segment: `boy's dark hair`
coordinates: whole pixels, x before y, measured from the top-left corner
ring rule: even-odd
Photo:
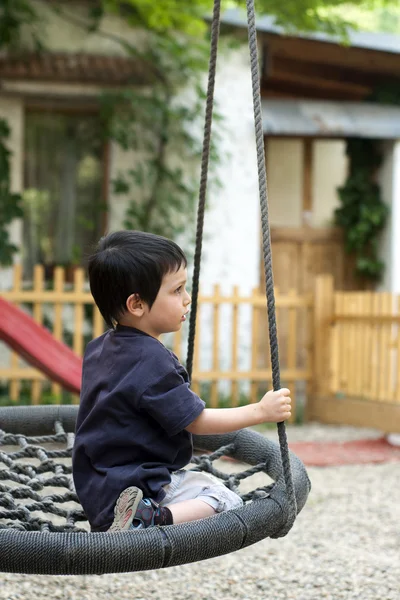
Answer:
[[[187,260],[181,248],[174,242],[166,238],[146,232],[128,230],[112,233],[100,239],[95,253],[89,258],[88,269],[91,293],[104,319],[109,327],[113,327],[126,309],[126,299],[135,292],[151,308],[156,298],[164,276],[168,273],[178,271],[181,266],[187,267]]]

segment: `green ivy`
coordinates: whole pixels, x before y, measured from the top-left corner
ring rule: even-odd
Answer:
[[[388,209],[382,200],[380,187],[376,181],[376,173],[382,162],[382,158],[377,141],[369,139],[348,139],[347,144],[347,154],[349,158],[349,174],[344,186],[338,189],[341,206],[335,212],[335,221],[345,232],[345,249],[350,254],[354,254],[356,258],[356,273],[366,279],[376,281],[380,279],[384,270],[384,264],[379,258],[379,250],[378,245],[379,237],[385,225],[388,213]]]
[[[382,162],[381,144],[380,140],[370,139],[352,138],[347,140],[346,153],[349,159],[349,170],[346,182],[338,191],[341,206],[335,211],[335,224],[339,226],[344,230],[346,251],[356,257],[356,274],[369,281],[376,282],[382,278],[385,266],[383,262],[379,257],[379,240],[387,220],[389,209],[382,199],[381,189],[377,181],[377,174]],[[368,98],[368,102],[396,105],[400,105],[400,83],[382,85]]]
[[[14,255],[19,249],[11,242],[9,232],[9,226],[15,218],[21,218],[23,214],[22,207],[22,199],[20,194],[12,193],[10,189],[10,163],[11,153],[6,146],[6,142],[10,135],[10,128],[5,120],[0,119],[0,265],[4,266],[8,266],[12,264]]]

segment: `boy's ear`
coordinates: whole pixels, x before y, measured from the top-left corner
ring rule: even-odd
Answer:
[[[127,309],[129,313],[136,317],[141,317],[144,313],[144,303],[141,299],[139,295],[140,294],[132,294],[127,298],[126,305]]]

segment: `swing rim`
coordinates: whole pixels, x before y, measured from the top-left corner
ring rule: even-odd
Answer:
[[[201,520],[163,527],[154,527],[143,530],[110,533],[88,532],[55,532],[23,531],[8,528],[0,529],[0,543],[3,550],[0,557],[0,572],[55,575],[87,575],[129,572],[164,568],[211,558],[238,550],[268,537],[279,537],[286,533],[285,528],[290,512],[282,473],[279,445],[252,430],[244,429],[230,434],[207,436],[193,436],[195,446],[204,450],[214,451],[223,445],[234,443],[235,447],[232,457],[253,464],[266,461],[266,471],[276,482],[268,497],[254,500],[240,508],[215,515]],[[61,422],[66,433],[74,431],[78,406],[52,405],[38,406],[0,407],[0,421],[2,429],[8,433],[26,435],[44,435],[54,433],[54,422]],[[304,465],[298,457],[291,452],[291,462],[298,512],[303,508],[310,490],[310,483]]]

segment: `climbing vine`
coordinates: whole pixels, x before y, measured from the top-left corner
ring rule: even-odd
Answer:
[[[379,247],[380,237],[386,223],[389,211],[387,205],[383,202],[381,188],[377,180],[378,171],[382,161],[381,141],[373,139],[352,138],[347,140],[346,152],[349,159],[349,170],[346,182],[338,191],[341,206],[335,211],[335,223],[344,230],[346,252],[355,255],[356,261],[355,269],[357,274],[368,280],[375,282],[380,280],[383,274],[385,266],[383,262],[379,257]],[[369,102],[400,105],[400,84],[389,84],[376,89],[368,100]]]
[[[104,136],[129,155],[130,165],[125,157],[121,162],[121,168],[111,182],[112,194],[124,197],[125,214],[121,215],[123,227],[146,230],[173,238],[185,231],[194,234],[195,207],[198,190],[198,171],[201,146],[200,132],[205,104],[202,77],[208,66],[209,43],[207,39],[201,0],[196,5],[196,10],[190,10],[190,2],[184,16],[167,3],[148,3],[144,7],[140,1],[124,3],[118,0],[98,0],[88,5],[86,11],[74,11],[65,3],[42,0],[51,18],[55,17],[76,28],[101,37],[108,43],[118,44],[124,53],[136,61],[142,80],[126,86],[122,89],[104,92],[100,98],[100,115]],[[33,4],[28,0],[4,0],[0,5],[0,20],[6,30],[0,41],[0,48],[23,50],[22,27],[26,27],[30,18],[36,27],[30,32],[36,47],[46,52],[46,33],[36,28],[38,17]],[[145,34],[128,36],[110,31],[104,25],[104,19],[109,13],[116,14],[135,30],[139,27]],[[214,135],[210,171],[218,162]],[[190,89],[194,92],[179,101],[181,89]],[[202,27],[189,27],[189,21]],[[169,9],[172,21],[167,19]]]
[[[382,200],[380,187],[376,180],[376,176],[382,160],[379,144],[375,139],[348,139],[346,152],[349,159],[349,170],[347,179],[343,187],[339,188],[338,192],[341,205],[335,212],[335,223],[343,228],[345,236],[345,249],[350,254],[354,254],[356,258],[356,273],[366,279],[376,281],[380,279],[384,270],[384,264],[379,257],[379,237],[385,225],[388,212],[388,208]]]
[[[9,231],[9,226],[14,219],[22,217],[21,195],[11,192],[10,169],[10,163],[11,153],[6,146],[6,142],[10,134],[10,128],[5,120],[0,119],[0,266],[10,266],[13,261],[13,256],[19,249],[11,242]]]

